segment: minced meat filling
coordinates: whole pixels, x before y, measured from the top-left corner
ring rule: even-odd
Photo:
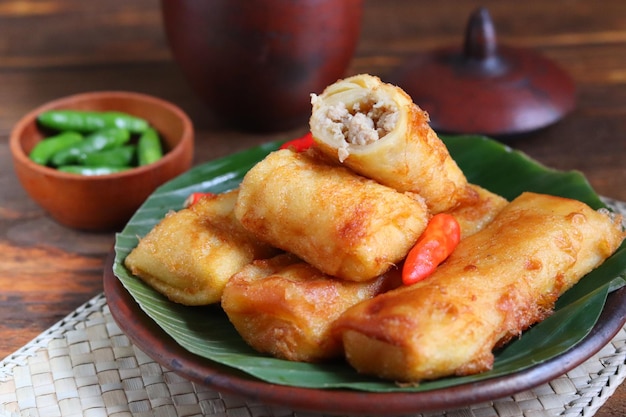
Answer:
[[[375,103],[356,103],[350,111],[342,102],[338,104],[327,108],[327,117],[337,127],[341,129],[341,133],[347,145],[339,149],[339,158],[342,162],[348,155],[347,144],[362,145],[366,145],[377,141],[393,130],[397,122],[399,112],[395,109],[391,109],[384,104],[379,102]]]

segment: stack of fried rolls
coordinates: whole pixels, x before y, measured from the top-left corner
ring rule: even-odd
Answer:
[[[428,123],[428,116],[399,88],[370,75],[356,75],[329,86],[322,94],[312,96],[311,130],[316,146],[302,153],[287,148],[270,153],[246,174],[238,189],[212,200],[220,209],[192,208],[168,215],[125,260],[129,270],[175,301],[190,304],[219,303],[243,339],[258,351],[288,360],[316,362],[344,355],[357,371],[393,380],[410,382],[485,371],[493,365],[493,350],[550,314],[557,297],[612,254],[624,238],[620,219],[602,210],[596,211],[578,201],[527,192],[511,202],[468,181]],[[461,225],[461,244],[430,278],[410,286],[401,285],[400,272],[404,259],[435,214],[443,212],[453,215]]]

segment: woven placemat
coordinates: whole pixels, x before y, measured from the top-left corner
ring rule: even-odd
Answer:
[[[100,416],[133,417],[148,416],[305,417],[317,417],[323,414],[297,412],[284,408],[248,402],[244,399],[219,393],[205,386],[193,383],[162,367],[133,345],[115,323],[107,306],[105,297],[101,293],[21,349],[0,362],[0,416],[46,416]],[[561,377],[530,390],[498,400],[440,413],[414,414],[413,417],[555,417],[591,417],[626,377],[626,328],[622,328],[614,339],[590,359]]]

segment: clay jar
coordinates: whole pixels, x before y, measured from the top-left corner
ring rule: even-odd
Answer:
[[[319,93],[328,85],[345,76],[359,38],[362,9],[362,0],[161,0],[164,28],[174,57],[191,87],[208,105],[212,112],[226,124],[243,130],[262,131],[275,131],[286,130],[307,122],[311,112],[310,93]]]

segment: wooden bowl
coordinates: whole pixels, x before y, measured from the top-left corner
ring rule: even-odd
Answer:
[[[145,199],[160,185],[189,169],[193,158],[193,126],[187,115],[176,106],[161,99],[142,94],[129,92],[106,91],[85,93],[61,98],[38,107],[22,118],[15,126],[10,137],[10,149],[17,177],[28,194],[59,223],[71,228],[89,231],[110,231],[123,226]],[[35,120],[40,113],[54,109],[65,109],[103,111],[112,110],[124,112],[146,119],[161,135],[164,145],[165,156],[157,162],[118,173],[98,176],[85,176],[61,172],[55,169],[35,163],[28,156],[32,149],[45,135]]]

